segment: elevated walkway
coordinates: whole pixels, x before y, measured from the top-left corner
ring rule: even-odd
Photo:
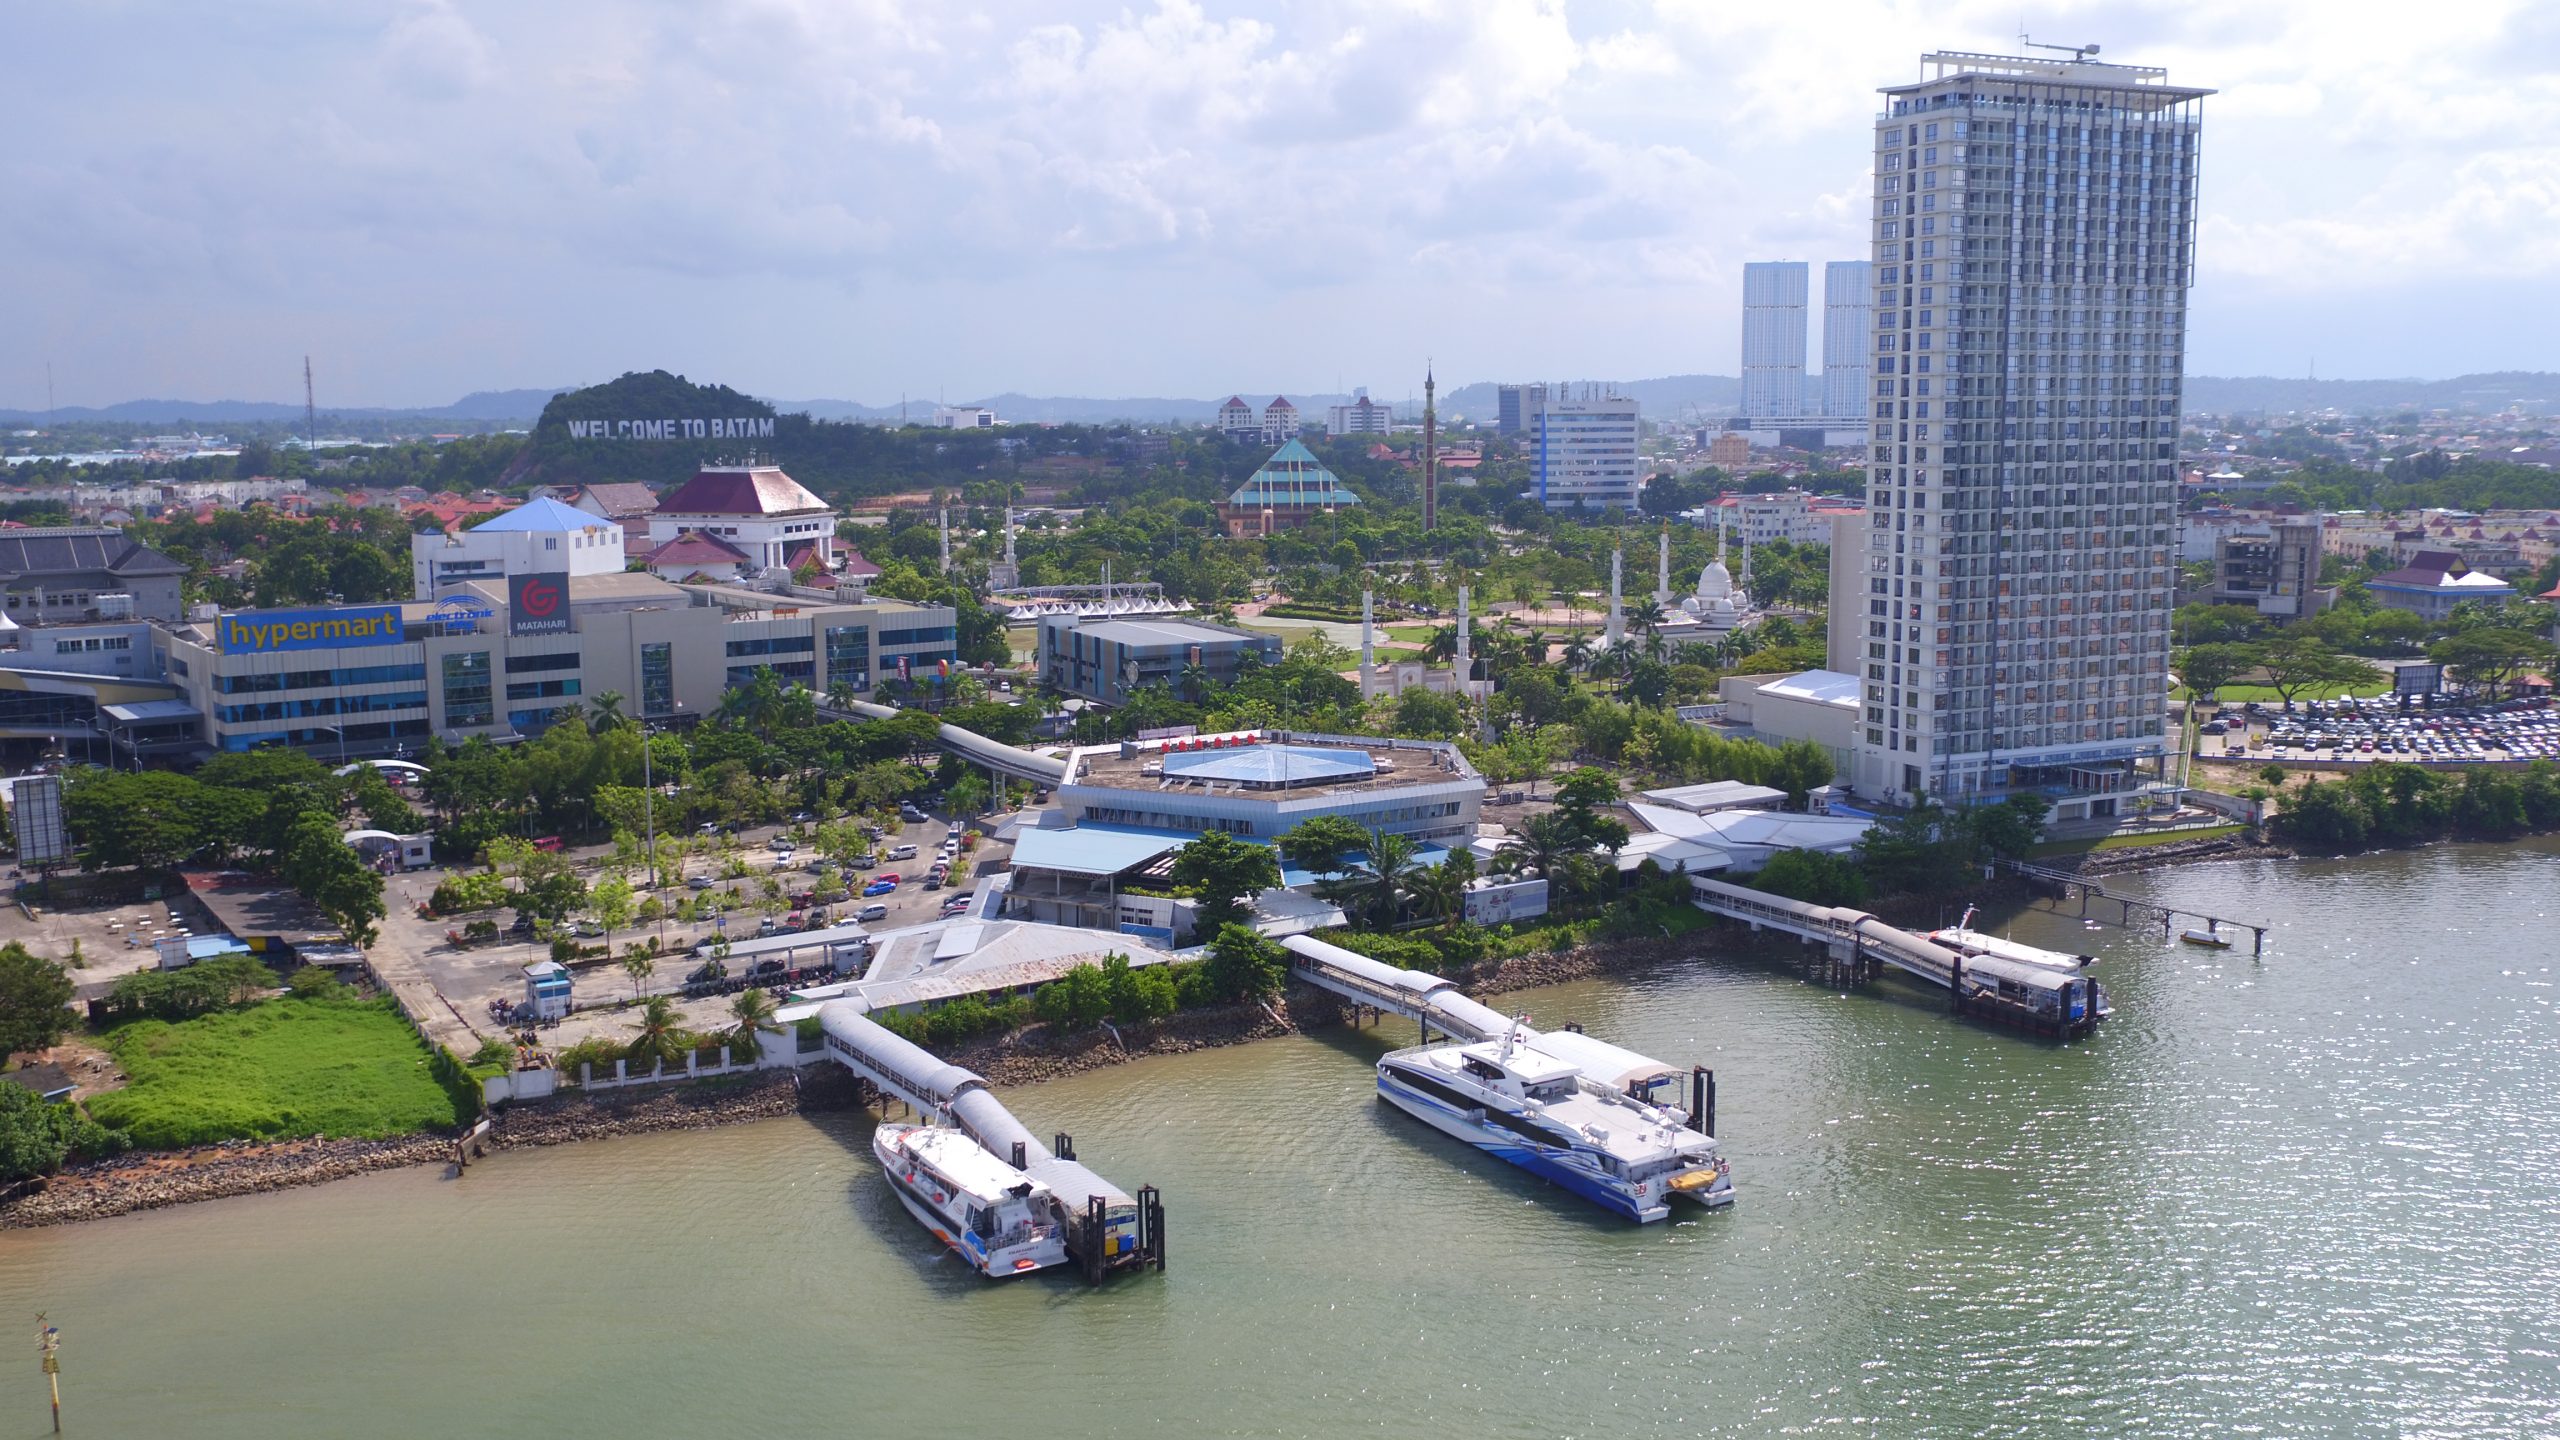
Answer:
[[[1164,1266],[1164,1218],[1160,1197],[1151,1185],[1132,1197],[1075,1159],[1071,1136],[1057,1134],[1054,1149],[1041,1143],[999,1100],[981,1076],[943,1060],[870,1019],[866,1002],[850,997],[826,1002],[818,1012],[828,1055],[888,1097],[900,1100],[920,1115],[958,1128],[1000,1161],[1049,1187],[1067,1230],[1069,1252],[1091,1281],[1098,1282],[1111,1271]]]
[[[954,725],[941,724],[938,741],[943,748],[969,762],[1033,784],[1055,786],[1063,781],[1067,768],[1064,759],[1043,756]],[[841,706],[823,701],[818,707],[819,718],[830,720],[890,719],[904,713],[896,708],[860,700]]]
[[[1305,983],[1364,1005],[1419,1021],[1424,1027],[1470,1043],[1499,1038],[1510,1023],[1507,1016],[1470,998],[1448,980],[1422,972],[1401,969],[1303,934],[1279,941],[1288,956],[1292,975]]]

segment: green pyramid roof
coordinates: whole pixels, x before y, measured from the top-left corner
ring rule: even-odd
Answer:
[[[1361,501],[1299,439],[1288,440],[1241,486],[1227,498],[1230,505],[1253,509],[1358,505]]]

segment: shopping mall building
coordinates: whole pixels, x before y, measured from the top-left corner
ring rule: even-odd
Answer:
[[[539,733],[560,713],[610,691],[622,697],[621,713],[651,720],[704,715],[761,669],[825,695],[841,684],[865,695],[902,676],[930,684],[954,658],[955,619],[951,608],[886,599],[814,600],[719,585],[677,585],[640,572],[586,575],[520,575],[467,582],[431,602],[218,613],[154,627],[155,658],[177,698],[152,714],[163,736],[172,722],[197,721],[199,748],[221,752],[285,743],[325,754],[382,755],[416,747],[428,738],[509,737]]]

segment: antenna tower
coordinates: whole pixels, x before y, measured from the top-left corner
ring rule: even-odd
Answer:
[[[316,452],[316,403],[310,357],[306,354],[304,361],[304,373],[306,393],[306,448]]]

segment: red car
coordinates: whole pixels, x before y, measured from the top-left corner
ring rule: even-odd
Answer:
[[[872,883],[886,883],[893,886],[901,884],[903,878],[898,872],[882,872],[874,875]]]

